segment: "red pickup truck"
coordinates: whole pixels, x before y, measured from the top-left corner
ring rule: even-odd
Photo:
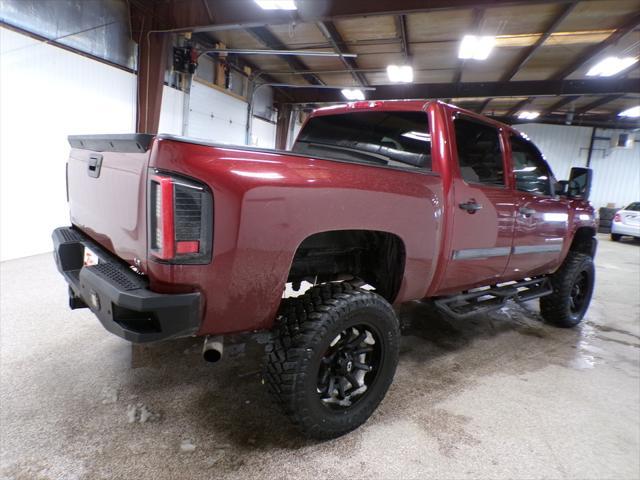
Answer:
[[[569,181],[557,182],[540,152],[525,136],[508,126],[438,101],[375,101],[319,109],[309,117],[290,152],[225,145],[166,135],[98,135],[69,137],[72,150],[66,168],[71,225],[53,231],[55,263],[69,285],[70,308],[90,308],[107,330],[134,343],[188,336],[205,336],[204,357],[214,361],[222,355],[222,335],[244,332],[271,331],[262,378],[287,413],[306,435],[318,438],[337,437],[359,426],[371,415],[389,388],[398,362],[399,326],[393,306],[412,300],[431,301],[450,316],[464,317],[499,308],[509,300],[524,301],[539,298],[543,318],[562,327],[574,326],[582,320],[593,292],[596,225],[588,197],[592,175],[588,169],[573,168]],[[284,295],[287,286],[299,295]]]

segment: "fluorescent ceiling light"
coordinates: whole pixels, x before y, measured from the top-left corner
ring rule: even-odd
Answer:
[[[486,60],[489,56],[496,43],[495,37],[489,36],[465,35],[461,41],[458,54],[458,58],[463,59]]]
[[[341,92],[346,99],[351,101],[358,100],[365,100],[365,97],[363,91],[359,89],[342,89]]]
[[[538,117],[539,117],[540,113],[539,112],[531,111],[523,111],[518,114],[518,118],[521,119],[525,119],[532,120]]]
[[[298,10],[294,0],[254,0],[262,9],[267,10]]]
[[[640,117],[640,105],[633,107],[623,111],[618,114],[618,116],[625,117],[633,118],[637,118]]]
[[[587,72],[587,76],[591,76],[610,77],[628,68],[637,62],[638,62],[638,58],[632,57],[618,57],[612,56],[604,59],[595,65]]]
[[[411,66],[407,65],[400,66],[396,65],[389,65],[387,68],[387,74],[390,81],[396,83],[408,83],[413,82],[413,69]]]

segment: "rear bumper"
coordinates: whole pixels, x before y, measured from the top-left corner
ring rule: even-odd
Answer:
[[[640,226],[628,225],[624,224],[620,222],[612,222],[611,233],[616,234],[640,237]]]
[[[149,290],[146,278],[133,272],[129,267],[78,230],[68,227],[61,227],[53,231],[54,256],[57,267],[69,285],[69,301],[71,309],[89,307],[107,330],[120,337],[135,343],[143,343],[193,335],[198,331],[200,324],[200,293],[176,294],[159,294]],[[85,246],[99,256],[99,264],[92,266],[83,266]]]

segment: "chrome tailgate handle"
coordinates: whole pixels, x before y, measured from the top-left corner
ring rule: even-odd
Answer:
[[[91,154],[88,161],[88,168],[87,172],[90,177],[97,178],[99,177],[103,158],[102,154]]]

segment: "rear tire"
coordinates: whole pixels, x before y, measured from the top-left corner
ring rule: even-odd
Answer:
[[[611,240],[615,242],[620,241],[620,240],[622,236],[623,235],[611,233]]]
[[[266,358],[263,378],[270,392],[293,422],[305,436],[320,439],[331,439],[345,434],[365,423],[384,397],[393,379],[399,355],[399,323],[391,306],[384,298],[372,292],[356,288],[348,283],[329,283],[312,288],[300,297],[284,301],[271,342],[266,346]]]
[[[552,275],[550,279],[553,289],[553,293],[540,299],[540,306],[542,315],[545,320],[557,326],[568,328],[579,324],[585,314],[590,302],[593,293],[595,278],[593,259],[588,255],[571,251],[558,271]]]

